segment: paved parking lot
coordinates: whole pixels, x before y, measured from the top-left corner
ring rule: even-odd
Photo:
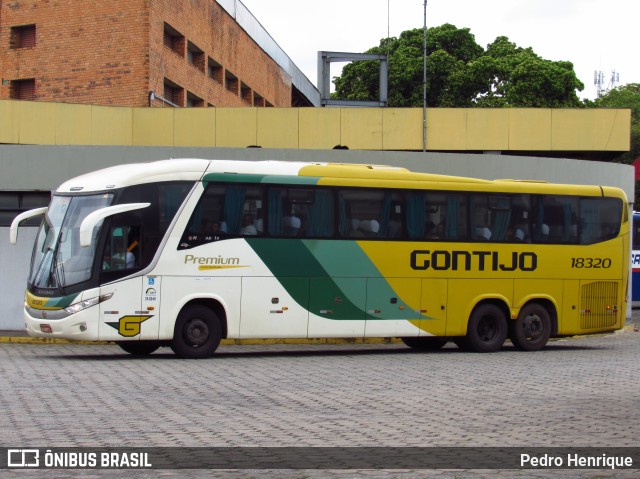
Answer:
[[[144,359],[129,356],[114,345],[0,343],[0,447],[206,446],[263,447],[338,446],[407,446],[638,447],[640,443],[640,334],[629,327],[613,335],[555,341],[538,353],[519,353],[508,344],[497,354],[463,353],[452,345],[437,353],[417,353],[400,344],[221,346],[214,358],[196,361],[180,360],[165,348]],[[236,471],[155,471],[117,473],[129,477],[353,477],[564,477],[637,477],[639,471],[475,471],[471,470],[423,471],[338,470]],[[48,471],[48,477],[113,477],[115,471],[57,471]],[[17,471],[11,477],[38,477],[37,471]]]

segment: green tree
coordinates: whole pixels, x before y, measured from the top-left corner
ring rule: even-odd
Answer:
[[[631,146],[630,151],[623,154],[616,158],[615,161],[630,164],[640,156],[640,84],[636,83],[618,87],[610,91],[593,101],[587,101],[585,102],[588,107],[601,108],[626,108],[631,109]]]
[[[480,106],[503,107],[509,106],[520,107],[578,107],[582,106],[575,90],[584,90],[584,84],[578,80],[570,62],[545,60],[533,52],[532,48],[522,48],[509,41],[507,37],[501,36],[488,46],[483,56],[483,66],[475,75],[489,80],[489,88],[479,93],[476,103]]]
[[[640,157],[640,84],[636,83],[618,87],[610,91],[593,101],[589,101],[585,102],[588,107],[601,108],[627,108],[631,109],[631,128],[630,151],[624,153],[617,157],[614,161],[630,164]],[[636,194],[634,204],[634,208],[636,211],[640,210],[640,182],[637,182],[635,189]]]
[[[582,105],[575,92],[585,87],[577,78],[570,62],[556,62],[542,59],[529,48],[519,48],[505,37],[499,37],[485,50],[475,42],[475,38],[468,28],[458,28],[450,24],[429,28],[427,35],[427,105],[431,107],[578,107]],[[402,32],[399,38],[385,39],[366,53],[389,54],[389,106],[423,106],[423,29],[414,29]],[[345,65],[342,75],[334,78],[335,89],[334,98],[350,100],[377,100],[379,96],[378,62],[358,61]]]

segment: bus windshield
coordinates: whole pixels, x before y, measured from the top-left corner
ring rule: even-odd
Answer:
[[[31,264],[31,269],[28,280],[31,285],[38,288],[55,288],[59,289],[88,280],[91,276],[96,248],[96,239],[102,223],[97,224],[93,232],[93,240],[90,246],[80,247],[79,235],[80,225],[83,219],[92,212],[110,205],[113,200],[113,194],[99,194],[82,196],[54,196],[48,210],[37,237]]]

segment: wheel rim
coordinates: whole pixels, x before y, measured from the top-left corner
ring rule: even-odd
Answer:
[[[184,338],[186,343],[195,348],[203,345],[207,342],[209,335],[209,329],[205,321],[201,319],[193,319],[186,324],[184,330]]]
[[[534,314],[530,314],[525,317],[522,323],[524,337],[532,341],[539,339],[542,335],[544,329],[542,320],[539,316]]]
[[[478,337],[482,342],[489,343],[495,340],[499,333],[499,328],[496,319],[492,316],[484,316],[478,323],[477,331]]]

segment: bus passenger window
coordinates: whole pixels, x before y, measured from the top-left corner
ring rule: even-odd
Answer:
[[[340,236],[356,238],[375,238],[382,239],[399,237],[402,233],[402,220],[401,197],[398,193],[381,189],[357,188],[339,191],[339,214]]]
[[[559,244],[576,243],[578,238],[577,236],[578,228],[578,197],[554,195],[537,195],[532,197],[532,209],[533,239],[537,242],[545,242]]]
[[[608,240],[617,236],[622,216],[622,201],[615,198],[581,198],[580,203],[580,211],[581,229],[580,242],[583,244],[590,244]]]
[[[467,235],[467,208],[465,196],[453,193],[428,193],[426,196],[425,215],[426,219],[425,238],[432,240],[442,240],[453,241],[466,239]]]

